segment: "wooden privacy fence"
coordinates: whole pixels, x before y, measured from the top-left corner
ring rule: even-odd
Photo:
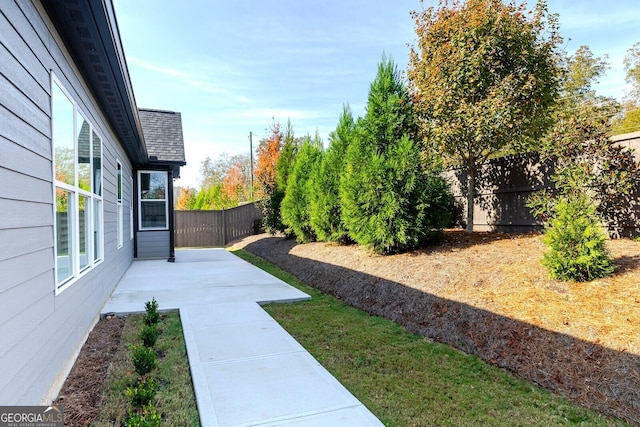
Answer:
[[[223,246],[233,240],[254,234],[254,227],[255,221],[262,218],[262,213],[253,202],[248,204],[225,210],[193,211],[175,211],[175,247],[212,247]]]
[[[554,162],[541,163],[537,155],[523,155],[494,159],[482,164],[476,174],[476,196],[474,202],[474,226],[477,231],[490,230],[508,232],[524,232],[542,228],[542,223],[535,220],[526,205],[527,198],[536,191],[553,188],[551,177],[554,172]],[[640,182],[637,182],[631,194],[609,220],[607,226],[611,237],[634,237],[640,235]],[[464,222],[467,200],[467,176],[465,168],[454,168],[444,172],[443,175],[450,185],[454,198],[459,222]],[[635,132],[610,138],[615,143],[635,150],[635,161],[640,163],[640,132]]]

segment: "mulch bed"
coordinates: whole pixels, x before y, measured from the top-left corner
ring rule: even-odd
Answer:
[[[102,393],[102,386],[112,359],[119,345],[125,320],[116,316],[109,316],[100,320],[95,326],[89,335],[83,347],[54,404],[62,406],[64,410],[65,426],[89,426],[96,416]]]
[[[293,240],[265,235],[248,237],[234,244],[266,259],[298,277],[302,281],[372,314],[388,318],[416,333],[453,346],[513,372],[519,376],[602,413],[615,416],[635,425],[640,425],[640,282],[640,243],[626,240],[608,242],[617,267],[614,277],[588,283],[564,283],[549,279],[539,261],[545,248],[539,235],[509,235],[493,233],[476,233],[470,237],[463,232],[447,231],[439,247],[384,257],[369,254],[358,246],[340,246],[321,243],[298,245]]]

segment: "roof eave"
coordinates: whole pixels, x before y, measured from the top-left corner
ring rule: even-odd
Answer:
[[[92,0],[77,2],[65,0],[43,2],[44,7],[68,48],[91,90],[93,94],[122,144],[133,164],[145,164],[148,160],[148,155],[129,74],[113,5],[112,0]]]

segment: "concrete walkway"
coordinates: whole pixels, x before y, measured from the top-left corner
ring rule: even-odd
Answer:
[[[104,308],[103,313],[128,313],[144,311],[144,303],[155,297],[161,310],[179,309],[182,322],[202,427],[266,426],[382,426],[381,422],[352,395],[276,322],[260,307],[259,303],[297,301],[308,299],[307,295],[222,249],[177,250],[175,264],[163,260],[135,261],[125,275]]]

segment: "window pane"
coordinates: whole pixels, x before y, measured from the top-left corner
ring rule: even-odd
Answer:
[[[117,201],[121,203],[122,201],[122,168],[120,163],[117,163]]]
[[[123,244],[123,207],[122,203],[119,202],[117,205],[117,246],[118,248],[122,246]]]
[[[74,132],[73,128],[74,124],[74,108],[72,103],[58,86],[55,82],[52,86],[52,134],[54,149],[55,173],[55,179],[71,185],[75,185],[75,175]]]
[[[141,222],[142,228],[167,228],[166,215],[166,201],[141,201]]]
[[[93,193],[101,197],[102,193],[102,168],[101,155],[102,149],[101,140],[99,136],[94,132],[92,132],[93,148]]]
[[[167,174],[164,172],[146,172],[141,174],[141,199],[165,199],[166,195],[166,180]]]
[[[130,177],[130,198],[129,203],[130,201],[129,210],[129,217],[130,235],[130,239],[131,241],[134,237],[134,223],[133,219],[134,215],[133,214],[133,206],[134,201],[133,196],[133,190],[134,186],[133,179],[134,178]]]
[[[72,193],[56,187],[56,260],[57,282],[60,283],[73,276],[73,264],[71,255],[73,251],[72,233],[71,212],[70,206],[72,199]]]
[[[122,166],[118,161],[117,166],[117,246],[118,248],[122,247],[123,243],[123,212],[122,199],[123,195],[122,186]]]
[[[79,265],[80,271],[90,265],[91,259],[90,228],[91,224],[90,209],[90,198],[82,195],[80,195],[78,199],[78,209],[79,231]]]
[[[102,257],[102,200],[93,199],[94,206],[93,211],[94,225],[93,229],[94,243],[94,261],[99,261]]]
[[[77,114],[77,129],[78,134],[77,136],[78,158],[78,184],[79,188],[87,191],[91,191],[91,163],[90,165],[91,155],[90,151],[91,147],[90,134],[90,124],[83,118],[81,114]]]

